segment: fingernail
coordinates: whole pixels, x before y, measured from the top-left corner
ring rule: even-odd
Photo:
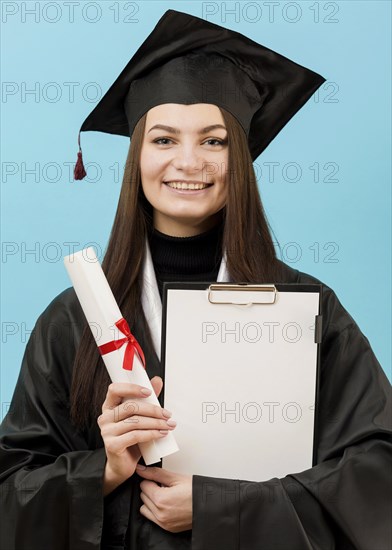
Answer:
[[[151,394],[151,390],[147,388],[142,388],[141,391],[142,394],[147,396]]]
[[[168,434],[168,430],[159,430],[161,434],[166,435]]]
[[[137,464],[136,469],[142,470],[146,470],[146,466],[139,464]]]
[[[170,418],[172,415],[173,414],[169,411],[165,409],[162,409],[162,413],[165,418]]]
[[[175,427],[177,424],[177,422],[173,420],[167,420],[167,424],[168,426]]]

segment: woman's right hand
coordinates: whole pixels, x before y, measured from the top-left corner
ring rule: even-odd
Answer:
[[[137,444],[165,437],[169,431],[174,429],[176,423],[170,420],[171,413],[158,406],[143,402],[140,400],[149,396],[142,392],[148,389],[141,386],[129,383],[110,383],[105,400],[102,406],[102,413],[97,420],[105,447],[107,458],[103,481],[103,493],[105,497],[125,480],[133,475],[141,455],[139,448]],[[162,378],[156,376],[150,380],[157,397],[160,393],[163,385]],[[138,398],[137,402],[131,401]]]

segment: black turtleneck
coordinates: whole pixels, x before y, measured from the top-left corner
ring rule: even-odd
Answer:
[[[152,227],[149,232],[149,241],[151,253],[160,294],[162,299],[163,283],[176,281],[187,282],[211,282],[216,281],[222,257],[223,222],[219,222],[216,226],[206,232],[190,237],[176,237],[165,234]]]

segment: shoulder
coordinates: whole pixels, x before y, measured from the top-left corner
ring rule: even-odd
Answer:
[[[323,317],[323,336],[327,336],[327,330],[329,334],[338,334],[347,329],[352,329],[356,331],[360,331],[359,327],[351,315],[343,306],[338,297],[333,289],[321,280],[305,272],[300,271],[291,267],[279,260],[282,274],[281,282],[287,283],[308,284],[315,284],[320,285],[321,289],[322,297],[321,313]]]
[[[44,320],[57,317],[66,316],[72,317],[76,316],[80,316],[81,309],[75,291],[73,287],[68,287],[53,298],[42,312],[38,319],[39,320]]]
[[[30,368],[45,378],[54,382],[54,377],[61,377],[61,383],[67,384],[69,380],[77,347],[85,324],[85,318],[74,289],[71,287],[64,290],[56,296],[51,301],[38,317],[26,347],[25,358]]]
[[[335,381],[335,386],[343,388],[348,380],[356,380],[356,384],[360,386],[362,381],[366,381],[368,388],[373,385],[374,399],[385,400],[387,394],[390,390],[390,385],[368,339],[351,315],[343,306],[333,289],[319,279],[309,274],[292,268],[282,262],[282,282],[320,285],[322,298],[321,304],[322,326],[321,360],[322,372],[328,372],[328,378]],[[336,387],[331,387],[330,396],[334,394]],[[326,377],[322,379],[325,387]]]
[[[84,323],[84,315],[75,291],[73,287],[69,287],[57,295],[52,300],[42,312],[39,316],[36,323],[35,329],[44,330],[48,333],[58,333],[60,336],[66,332],[66,328],[70,326],[75,329]],[[77,335],[78,331],[72,331]]]

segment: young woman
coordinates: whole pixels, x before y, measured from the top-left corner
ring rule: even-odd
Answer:
[[[1,427],[0,468],[4,525],[1,548],[14,549],[190,549],[195,550],[277,548],[287,549],[324,548],[367,549],[388,547],[390,460],[391,456],[389,384],[364,335],[330,288],[323,284],[323,334],[321,351],[317,464],[309,470],[260,483],[198,476],[186,476],[153,467],[137,467],[141,457],[137,443],[161,438],[176,425],[170,411],[145,404],[135,413],[125,402],[146,395],[144,388],[129,384],[111,384],[72,287],[57,296],[39,318],[27,346],[10,410]],[[120,308],[145,352],[147,371],[159,396],[164,380],[140,299],[144,291],[143,263],[150,249],[160,295],[164,281],[216,281],[224,250],[232,282],[259,282],[320,283],[317,279],[286,266],[276,256],[256,183],[249,137],[244,129],[244,118],[222,107],[221,102],[180,100],[173,92],[170,100],[161,93],[135,122],[117,210],[103,266]]]

